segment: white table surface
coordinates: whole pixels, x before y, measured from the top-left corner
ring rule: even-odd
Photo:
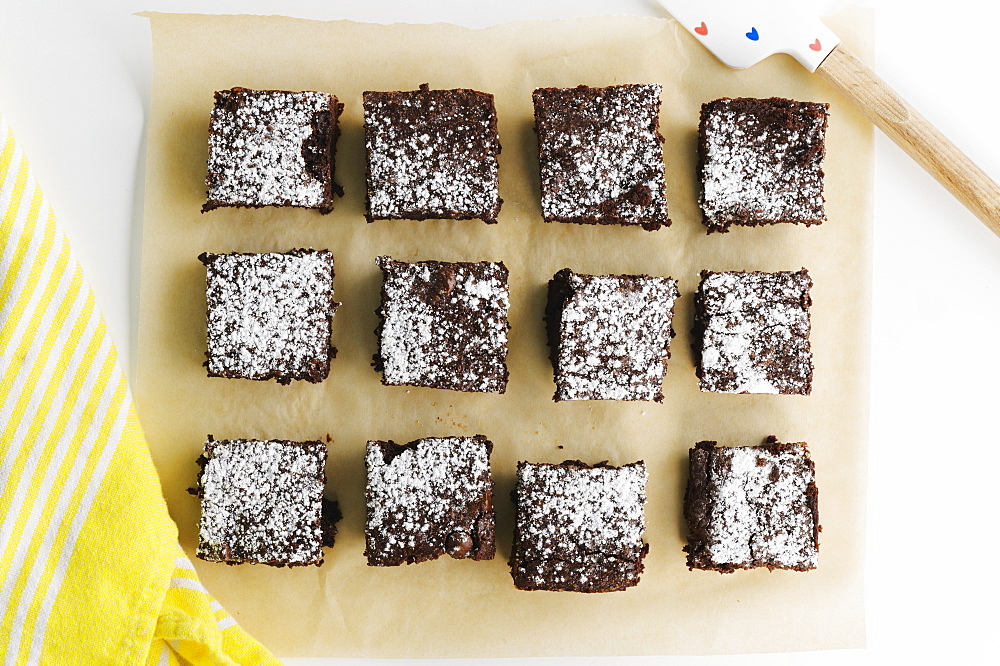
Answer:
[[[869,646],[866,650],[733,657],[545,660],[556,664],[860,664],[970,659],[977,664],[993,652],[1000,576],[992,559],[997,538],[997,378],[1000,374],[1000,241],[890,142],[879,135],[876,159],[873,367],[867,578]],[[148,21],[130,15],[140,10],[281,14],[310,18],[421,22],[446,21],[479,27],[508,20],[608,14],[663,15],[657,4],[644,0],[529,0],[392,2],[388,0],[227,0],[0,0],[0,109],[11,123],[84,266],[123,358],[133,360],[142,193],[145,125],[150,92],[150,46]],[[1000,179],[1000,102],[995,65],[1000,6],[980,0],[953,0],[935,5],[919,1],[875,0],[866,4],[878,9],[878,72],[996,179]],[[362,660],[302,660],[290,664],[354,664]],[[486,664],[523,664],[530,660],[496,659]],[[846,3],[815,0],[821,8],[835,9]]]

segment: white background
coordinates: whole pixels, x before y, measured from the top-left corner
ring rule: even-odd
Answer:
[[[736,657],[547,660],[559,664],[851,664],[983,661],[996,650],[998,580],[996,556],[998,443],[997,420],[1000,368],[1000,241],[890,142],[878,136],[876,163],[872,418],[871,422],[867,580],[869,647],[864,650]],[[280,14],[310,18],[421,22],[446,21],[477,27],[510,20],[610,14],[663,15],[659,7],[649,0],[466,0],[389,1],[297,0],[108,0],[104,1],[0,0],[0,110],[12,124],[86,271],[119,348],[127,362],[133,361],[145,132],[150,86],[150,45],[148,21],[130,15],[138,10]],[[1000,5],[979,0],[952,0],[935,5],[914,0],[876,0],[866,3],[878,9],[878,72],[989,173],[1000,180],[1000,105],[996,69]],[[355,660],[291,660],[295,664],[354,664]],[[845,3],[816,0],[820,9],[835,9]],[[489,664],[529,664],[529,660],[489,660]]]

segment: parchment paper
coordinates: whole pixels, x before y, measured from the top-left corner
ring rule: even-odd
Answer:
[[[614,17],[515,23],[477,31],[449,25],[376,25],[266,17],[151,14],[154,61],[143,239],[137,396],[140,413],[185,550],[194,555],[199,502],[185,492],[196,478],[196,460],[206,436],[330,440],[328,495],[339,500],[345,516],[323,566],[289,569],[195,562],[202,581],[248,631],[283,656],[434,657],[649,654],[800,650],[864,646],[863,559],[871,252],[872,129],[850,105],[783,55],[743,72],[722,67],[672,20]],[[540,216],[536,138],[532,130],[531,90],[537,86],[604,85],[652,81],[664,85],[662,121],[671,227],[658,231],[543,223]],[[476,221],[365,221],[361,91],[415,89],[424,81],[436,88],[468,87],[495,93],[499,118],[502,212],[495,227]],[[506,565],[512,533],[512,507],[508,499],[517,459],[557,462],[569,458],[622,464],[643,458],[649,467],[646,570],[639,585],[625,592],[593,595],[516,591]],[[380,253],[404,260],[505,261],[511,276],[510,384],[506,395],[463,394],[439,390],[382,386],[371,366],[380,278],[373,259]],[[682,508],[688,448],[706,438],[728,445],[756,445],[772,433],[782,441],[808,441],[816,463],[822,528],[819,568],[811,573],[747,571],[724,576],[685,568]],[[279,251],[308,246],[331,249],[336,257],[335,297],[344,303],[333,321],[333,344],[340,349],[327,382],[291,385],[208,378],[202,365],[205,347],[204,269],[195,257],[203,251]],[[825,169],[829,222],[812,228],[783,225],[706,236],[696,206],[696,134],[700,104],[719,96],[775,96],[832,103]],[[364,558],[364,442],[371,438],[405,441],[426,436],[478,433],[494,440],[498,555],[492,562],[440,561],[396,568],[368,568]],[[644,273],[677,277],[681,290],[663,403],[552,402],[553,385],[542,319],[546,281],[563,266],[590,273]],[[212,91],[234,86],[334,92],[345,105],[336,174],[347,193],[329,217],[307,210],[219,210],[201,215]],[[796,270],[804,265],[813,275],[814,388],[811,397],[713,395],[698,392],[690,347],[692,299],[700,270]],[[855,52],[868,53],[868,14],[852,10],[828,20]]]

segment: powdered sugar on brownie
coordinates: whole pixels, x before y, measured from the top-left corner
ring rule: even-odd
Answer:
[[[368,221],[375,219],[479,218],[494,223],[502,202],[498,192],[498,157],[500,146],[496,128],[496,114],[492,95],[466,89],[432,90],[423,85],[420,90],[405,92],[364,92],[366,146],[368,159]]]
[[[254,379],[275,378],[285,383],[292,379],[319,381],[327,376],[332,350],[330,346],[331,318],[338,304],[333,301],[333,255],[325,250],[294,250],[287,253],[201,255],[207,267],[208,341],[208,371],[210,375]]]
[[[511,564],[515,582],[520,589],[565,589],[596,592],[636,585],[642,569],[641,560],[646,550],[643,542],[646,469],[642,461],[618,468],[605,466],[590,467],[574,460],[559,465],[521,462],[518,466],[516,493],[516,535]]]
[[[625,400],[662,400],[661,387],[668,357],[674,303],[679,294],[675,281],[670,278],[617,275],[596,276],[577,274],[566,269],[555,275],[553,291],[565,290],[567,297],[561,306],[561,314],[553,311],[550,316],[559,316],[557,349],[558,353],[555,364],[556,400],[602,399]]]
[[[662,151],[658,125],[661,86],[657,84],[611,86],[606,88],[541,88],[534,92],[536,125],[539,141],[543,216],[548,221],[642,225],[651,229],[668,224]]]
[[[715,447],[713,442],[702,443],[691,452],[698,462],[691,474],[705,474],[695,485],[700,489],[692,499],[700,504],[689,516],[697,516],[694,527],[696,539],[689,547],[689,565],[722,571],[759,566],[805,570],[815,568],[818,561],[816,504],[817,500],[812,463],[804,444],[778,444],[771,438],[761,447]]]
[[[809,338],[810,326],[809,313],[811,280],[806,269],[796,272],[703,272],[701,285],[696,296],[696,326],[701,332],[699,375],[701,390],[725,393],[777,393],[806,394],[810,393],[813,367]]]
[[[366,552],[371,565],[394,565],[431,559],[445,553],[448,536],[454,532],[478,537],[477,521],[487,521],[489,529],[489,557],[492,557],[492,484],[489,459],[492,446],[483,436],[468,437],[426,438],[402,447],[386,442],[369,441],[366,452],[367,496]]]
[[[402,384],[478,392],[504,392],[507,379],[506,364],[509,298],[506,267],[501,263],[398,262],[384,256],[376,259],[384,275],[382,304],[378,312],[383,321],[378,329],[379,351],[376,357],[376,369],[383,371],[383,383],[391,385]]]
[[[294,206],[325,209],[331,205],[332,153],[329,136],[339,110],[337,99],[326,93],[235,89],[217,92],[210,124],[208,174],[206,181],[209,186],[209,209],[220,205],[239,206]],[[311,168],[306,158],[325,164],[321,169]]]
[[[759,100],[745,99],[720,99],[703,106],[700,134],[702,192],[700,201],[706,224],[710,231],[725,231],[730,224],[753,225],[779,222],[818,223],[826,219],[823,190],[825,181],[822,166],[828,105],[777,99]]]
[[[199,479],[199,493],[202,498],[202,515],[199,527],[198,557],[212,561],[281,564],[319,564],[322,560],[322,499],[325,481],[326,446],[318,442],[261,441],[240,439],[212,441],[206,444],[202,472]]]

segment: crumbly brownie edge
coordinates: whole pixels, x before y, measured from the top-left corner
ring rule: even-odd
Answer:
[[[687,555],[687,565],[690,570],[697,569],[718,572],[722,574],[765,567],[769,570],[780,569],[803,572],[813,570],[815,567],[739,564],[733,563],[715,564],[703,545],[707,542],[712,502],[708,492],[710,463],[715,450],[719,448],[716,441],[700,441],[689,452],[689,476],[683,503],[683,513],[688,526],[688,543],[682,548]],[[764,439],[764,444],[753,447],[774,454],[786,451],[795,451],[800,445],[804,450],[803,458],[812,479],[807,486],[805,494],[808,508],[812,516],[814,546],[819,549],[819,534],[822,530],[819,520],[818,499],[818,490],[815,480],[815,466],[805,443],[780,443],[773,434]]]
[[[471,521],[469,537],[473,540],[467,554],[463,556],[452,554],[447,547],[439,552],[425,548],[420,552],[407,553],[397,558],[385,558],[372,550],[372,543],[380,540],[381,536],[371,534],[369,518],[367,514],[372,503],[372,492],[366,480],[366,489],[365,556],[369,567],[399,566],[405,564],[415,564],[436,559],[446,554],[458,559],[470,559],[475,561],[492,560],[495,556],[495,512],[493,501],[495,486],[492,475],[490,460],[494,444],[482,434],[465,438],[482,445],[485,451],[486,461],[486,482],[483,494],[470,510],[477,510],[475,517]],[[425,440],[439,438],[423,438],[400,445],[391,440],[374,440],[367,443],[366,456],[371,445],[377,447],[387,465],[396,457],[405,451],[417,449]],[[366,478],[370,472],[366,469]]]
[[[234,204],[212,199],[209,191],[200,210],[202,214],[220,208],[255,209],[270,207],[315,209],[323,215],[332,213],[334,196],[342,197],[345,191],[335,180],[335,162],[337,142],[341,133],[339,122],[344,106],[335,95],[320,92],[330,97],[329,110],[316,113],[311,120],[313,134],[303,143],[303,154],[307,170],[317,174],[317,179],[324,183],[325,196],[321,206],[316,207],[293,204],[274,205],[270,204]],[[215,105],[218,105],[224,93],[249,91],[258,92],[291,92],[267,89],[263,90],[235,87],[214,93]],[[309,146],[313,146],[317,149],[306,153]]]
[[[491,210],[483,211],[482,215],[471,215],[455,212],[451,214],[431,215],[412,214],[393,216],[374,216],[371,211],[371,186],[372,180],[371,161],[368,154],[367,146],[371,145],[374,136],[366,117],[364,124],[364,130],[366,161],[365,181],[366,185],[365,204],[365,218],[369,224],[379,220],[411,220],[415,221],[445,219],[462,220],[480,219],[487,224],[497,224],[500,210],[504,201],[502,197],[497,196],[496,204]],[[496,149],[493,157],[498,157],[503,149],[499,137],[494,96],[489,93],[463,88],[432,91],[427,83],[423,83],[414,91],[366,91],[362,92],[363,106],[367,110],[368,101],[396,94],[421,92],[425,93],[436,92],[449,92],[474,95],[488,105],[492,111],[487,130]]]
[[[810,219],[797,219],[793,221],[778,219],[764,219],[745,217],[739,220],[719,221],[706,214],[702,205],[707,164],[707,139],[705,129],[709,118],[716,110],[728,102],[737,102],[759,109],[761,102],[775,103],[786,108],[799,109],[814,117],[820,118],[822,122],[820,132],[822,137],[817,150],[819,154],[818,176],[824,178],[825,174],[822,168],[822,162],[825,155],[825,133],[828,127],[828,115],[829,103],[799,102],[783,98],[774,97],[765,99],[749,98],[730,98],[724,97],[702,104],[698,134],[698,157],[697,170],[700,186],[699,195],[699,206],[702,210],[702,219],[708,233],[727,233],[731,226],[755,227],[784,223],[791,223],[803,226],[811,226],[821,224],[827,220],[826,216]],[[821,194],[825,205],[825,194]]]
[[[553,371],[553,376],[556,387],[552,400],[558,403],[561,399],[558,384],[558,360],[560,352],[561,328],[562,314],[566,301],[571,297],[573,292],[568,282],[569,276],[574,273],[568,268],[564,268],[556,273],[548,284],[548,295],[544,317],[550,351],[549,356]]]
[[[324,381],[329,375],[330,363],[336,356],[339,350],[330,342],[328,346],[328,356],[325,363],[311,364],[307,372],[287,373],[274,372],[259,376],[250,378],[231,373],[213,373],[209,368],[210,351],[205,351],[206,359],[202,364],[206,369],[208,376],[231,379],[248,379],[252,381],[267,381],[273,379],[280,385],[289,385],[292,380],[304,380],[314,384]],[[332,253],[327,250],[315,250],[303,248],[296,248],[283,253],[277,253],[300,257],[315,253],[324,253],[330,256],[331,281],[335,279],[335,266]],[[203,252],[198,256],[198,260],[208,269],[217,258],[227,255]],[[332,336],[332,320],[337,310],[342,304],[334,299],[335,290],[331,289],[329,325]],[[254,256],[260,253],[237,253],[228,253],[228,255]],[[206,303],[206,321],[210,314],[210,304]],[[206,289],[209,283],[206,274]]]
[[[655,231],[663,227],[670,227],[672,223],[665,205],[665,210],[663,215],[628,217],[609,215],[581,215],[575,216],[543,215],[543,220],[548,223],[557,222],[590,225],[619,226],[638,226],[647,231]],[[540,128],[542,124],[540,113],[540,101],[544,102],[547,95],[574,89],[546,87],[535,89],[532,94],[534,114],[534,130],[539,142],[539,170],[543,170],[541,153],[543,136]],[[662,103],[658,95],[656,101],[656,110],[653,116],[653,126],[655,139],[661,145],[665,140],[660,131],[659,113]],[[611,86],[604,88],[596,88],[580,84],[575,89],[594,90],[604,90],[614,88],[626,88],[636,84],[626,84]]]
[[[555,586],[537,585],[526,577],[518,575],[518,569],[521,564],[521,548],[522,536],[518,519],[519,507],[518,487],[522,469],[529,466],[561,467],[571,469],[592,469],[601,468],[613,470],[640,467],[645,470],[645,463],[641,460],[621,466],[612,466],[605,460],[592,465],[579,460],[570,459],[557,464],[543,463],[532,463],[525,461],[518,461],[515,485],[510,494],[515,513],[514,532],[510,557],[508,561],[515,587],[524,591],[563,591],[589,593],[599,593],[623,591],[639,584],[641,575],[644,570],[644,560],[649,550],[649,544],[643,540],[641,549],[634,560],[621,563],[631,565],[634,576],[632,580],[610,581],[598,581],[589,585]]]
[[[320,530],[322,547],[332,548],[335,543],[335,537],[338,532],[337,524],[343,517],[338,501],[329,499],[324,496],[321,499],[321,512],[318,524]],[[220,443],[225,443],[232,440],[217,440],[209,433],[203,453],[196,460],[199,469],[194,487],[188,488],[187,492],[200,500],[203,496],[202,478],[209,459],[206,455]],[[232,566],[243,564],[261,564],[277,568],[286,568],[309,566],[320,566],[325,562],[322,554],[316,561],[291,563],[278,561],[263,562],[249,559],[231,560],[218,560],[208,559],[196,552],[197,557],[206,561],[226,564]],[[299,442],[284,440],[265,440],[291,446],[301,446],[318,445],[324,453],[325,461],[327,448],[322,442],[314,440]],[[327,482],[325,464],[320,473],[319,479],[325,489]]]

